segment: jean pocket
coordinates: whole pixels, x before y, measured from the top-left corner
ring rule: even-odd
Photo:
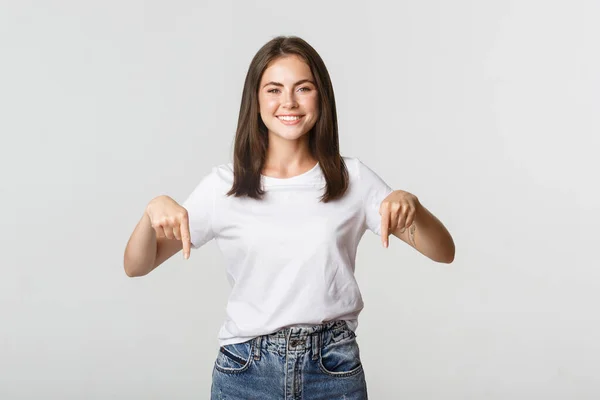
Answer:
[[[343,337],[337,336],[336,339],[332,340],[321,348],[320,365],[320,369],[326,374],[331,376],[342,377],[352,376],[361,372],[363,368],[360,356],[359,347],[354,333],[343,335]]]
[[[245,371],[251,364],[254,346],[254,339],[245,342],[230,344],[220,347],[215,364],[215,368],[219,371],[225,373],[239,373]]]

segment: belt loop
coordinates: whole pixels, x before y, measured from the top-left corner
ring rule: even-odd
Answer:
[[[314,333],[312,339],[312,360],[318,360],[319,356],[320,348],[320,338],[321,332],[317,331],[319,332]]]
[[[260,360],[261,352],[261,348],[262,336],[259,336],[255,338],[254,355],[254,360]]]

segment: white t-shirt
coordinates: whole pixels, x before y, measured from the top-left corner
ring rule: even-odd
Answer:
[[[219,332],[218,339],[221,346],[246,341],[258,336],[272,333],[284,327],[319,324],[337,319],[346,320],[350,329],[355,330],[358,325],[358,316],[363,307],[362,297],[354,275],[357,246],[366,229],[381,235],[380,203],[392,190],[381,178],[357,158],[343,157],[349,173],[349,189],[342,198],[328,203],[318,201],[325,189],[325,180],[319,164],[303,174],[289,178],[261,177],[266,194],[263,200],[225,196],[233,184],[233,163],[216,166],[201,181],[182,205],[188,210],[192,248],[197,249],[214,238],[225,259],[227,278],[232,288],[226,308],[226,318]]]

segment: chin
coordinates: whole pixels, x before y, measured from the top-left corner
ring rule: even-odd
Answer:
[[[306,130],[308,131],[302,133],[298,133],[293,131],[284,131],[280,130],[268,129],[272,136],[273,135],[278,137],[279,138],[287,140],[296,140],[306,135],[310,132],[310,130]]]
[[[275,132],[273,132],[273,135],[285,140],[290,140],[290,141],[299,139],[306,135],[308,132],[298,135],[290,134],[282,134]]]

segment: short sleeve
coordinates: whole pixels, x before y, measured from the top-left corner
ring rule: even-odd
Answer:
[[[214,238],[214,232],[212,224],[214,209],[214,205],[216,186],[216,174],[214,168],[213,171],[202,178],[200,182],[195,188],[182,205],[188,212],[192,248],[197,249]]]
[[[368,229],[378,235],[381,235],[381,217],[379,210],[382,202],[393,190],[381,177],[359,160],[358,161],[358,172],[360,188],[363,199],[363,204],[365,215],[365,221]]]

